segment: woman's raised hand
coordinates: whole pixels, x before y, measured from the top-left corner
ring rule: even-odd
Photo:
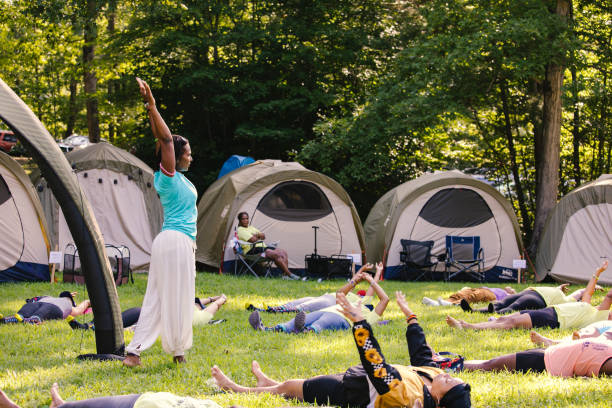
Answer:
[[[396,296],[396,301],[400,309],[406,317],[407,317],[414,314],[413,313],[408,305],[407,300],[406,302],[405,296],[402,291],[397,291],[395,292]]]
[[[137,77],[136,80],[139,86],[139,90],[141,95],[142,96],[146,106],[148,108],[155,106],[155,100],[150,89],[149,85],[143,80]]]
[[[361,301],[357,302],[357,305],[354,305],[349,302],[344,294],[340,292],[336,294],[336,302],[342,309],[342,313],[350,320],[354,322],[358,322],[359,321],[364,320],[361,310]]]

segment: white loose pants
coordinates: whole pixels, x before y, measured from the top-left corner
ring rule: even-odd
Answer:
[[[162,345],[165,352],[174,356],[182,356],[192,345],[192,321],[194,310],[195,286],[195,245],[193,240],[185,234],[177,231],[167,230],[158,234],[152,245],[150,265],[146,290],[139,319],[136,325],[134,337],[126,349],[127,352],[138,355],[153,345],[159,335],[161,335]]]

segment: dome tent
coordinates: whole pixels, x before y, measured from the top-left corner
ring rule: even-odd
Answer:
[[[237,169],[217,180],[206,190],[198,204],[198,227],[196,260],[213,267],[221,267],[225,270],[231,270],[235,257],[230,244],[238,223],[237,214],[244,211],[248,213],[252,224],[265,233],[269,242],[280,241],[279,246],[288,251],[290,269],[305,269],[304,256],[314,251],[314,236],[312,226],[320,227],[317,237],[317,251],[319,255],[351,254],[362,253],[364,246],[363,231],[358,214],[348,194],[338,183],[326,176],[307,169],[298,163],[272,160],[262,160]]]
[[[76,173],[79,184],[85,193],[92,208],[106,244],[125,245],[130,251],[130,264],[132,269],[146,271],[149,263],[152,241],[160,230],[163,220],[163,211],[153,183],[153,172],[149,166],[131,154],[106,142],[99,142],[67,153],[66,157]],[[53,244],[57,244],[58,250],[64,250],[68,244],[74,242],[62,213],[51,191],[44,180],[38,178],[35,182],[50,229],[50,234]]]
[[[50,250],[46,224],[41,204],[34,187],[25,172],[19,164],[7,154],[0,152],[0,237],[3,250],[0,254],[0,282],[31,281],[49,281],[50,278],[48,260]]]
[[[549,214],[538,246],[536,262],[536,277],[538,281],[542,280],[548,275],[563,282],[580,283],[588,282],[596,268],[601,265],[602,257],[612,258],[612,175],[603,175],[596,180],[586,183],[576,188],[561,199]],[[599,281],[603,284],[612,284],[612,279],[609,274],[603,273]]]
[[[493,186],[455,170],[424,175],[416,179],[398,186],[388,192],[375,203],[364,224],[367,260],[375,260],[384,259],[386,267],[385,276],[389,278],[396,278],[401,270],[400,253],[402,249],[400,239],[408,239],[418,241],[435,241],[431,253],[435,255],[445,254],[445,235],[479,236],[485,257],[484,268],[487,281],[503,281],[516,280],[516,271],[512,269],[513,259],[518,259],[522,250],[519,226],[510,203]],[[437,271],[443,270],[445,264],[441,261],[437,267]]]

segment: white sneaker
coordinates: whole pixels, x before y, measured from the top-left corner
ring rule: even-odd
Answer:
[[[445,300],[441,297],[438,297],[438,301],[439,305],[444,306],[455,306],[455,304],[451,302]]]
[[[441,305],[437,301],[427,297],[423,297],[422,299],[422,303],[426,305],[436,307],[440,306]]]

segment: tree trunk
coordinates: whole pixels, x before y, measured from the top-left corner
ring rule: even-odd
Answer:
[[[77,105],[76,101],[77,89],[78,84],[77,79],[73,77],[70,81],[69,88],[68,114],[66,123],[67,125],[66,131],[64,137],[65,138],[73,134],[76,120],[77,112]]]
[[[573,124],[572,128],[573,144],[573,152],[572,156],[573,160],[573,171],[575,186],[581,185],[580,149],[580,142],[581,138],[580,125],[580,119],[579,98],[578,91],[576,67],[572,65],[571,72],[572,77],[573,105],[574,110],[573,115]]]
[[[527,237],[531,236],[531,221],[525,203],[525,196],[520,178],[519,169],[517,162],[516,150],[514,144],[510,120],[507,87],[507,83],[505,79],[502,79],[500,84],[502,105],[504,117],[504,123],[505,135],[507,140],[511,164],[511,170],[515,184],[516,193],[523,226],[523,232]]]
[[[542,134],[535,137],[536,163],[536,211],[532,238],[529,250],[533,256],[536,253],[540,237],[548,215],[556,203],[559,181],[560,141],[562,102],[562,88],[564,67],[554,62],[550,62],[547,66],[543,94],[542,125]],[[568,17],[570,8],[570,2],[566,0],[557,0],[555,13],[563,17]]]
[[[115,25],[117,5],[116,0],[109,0],[106,14],[107,22],[107,33],[111,38],[115,33]],[[108,122],[108,140],[110,143],[114,143],[116,128],[115,130],[115,125],[113,115],[110,115]],[[113,97],[116,91],[117,86],[115,80],[112,79],[107,82],[107,89],[108,101],[113,101]]]
[[[83,63],[84,79],[84,89],[86,98],[87,120],[89,136],[90,141],[96,143],[100,141],[99,117],[98,112],[98,102],[96,94],[97,80],[94,66],[95,48],[97,36],[97,27],[96,23],[97,11],[97,7],[96,0],[87,0],[86,9],[86,15],[84,27]]]

